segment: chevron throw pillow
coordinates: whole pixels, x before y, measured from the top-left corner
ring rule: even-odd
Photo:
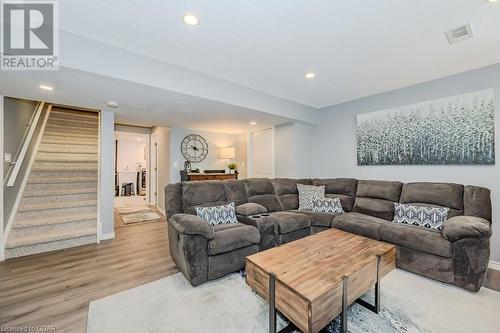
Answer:
[[[305,210],[312,211],[313,206],[312,202],[313,198],[324,198],[325,190],[325,186],[319,186],[309,185],[297,184],[298,193],[299,199],[299,205],[298,210]]]
[[[206,221],[212,226],[221,224],[238,223],[236,216],[234,202],[222,206],[204,207],[195,207],[196,212],[198,216]]]
[[[336,213],[344,213],[341,202],[339,198],[313,198],[312,201],[312,211],[315,212]]]
[[[449,208],[441,207],[416,206],[405,204],[394,203],[395,207],[394,219],[393,222],[396,223],[406,224],[440,231],[443,227],[448,215]]]

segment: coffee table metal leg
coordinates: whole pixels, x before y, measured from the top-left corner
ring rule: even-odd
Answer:
[[[380,270],[381,266],[380,264],[381,260],[381,256],[377,256],[377,273],[375,287],[375,305],[369,303],[364,300],[359,298],[355,302],[364,307],[378,314],[380,310],[380,277],[381,275]]]
[[[347,321],[348,301],[348,278],[349,277],[345,276],[342,279],[343,283],[342,302],[342,315],[341,328],[341,332],[346,333],[348,332],[347,328],[348,326]]]
[[[276,333],[276,329],[277,317],[275,305],[275,276],[272,272],[269,275],[269,332],[272,333]]]

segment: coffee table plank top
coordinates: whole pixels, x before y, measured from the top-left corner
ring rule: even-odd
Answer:
[[[363,237],[336,229],[330,229],[278,247],[267,250],[247,257],[247,264],[255,265],[267,274],[273,272],[277,279],[302,298],[312,303],[312,302],[341,285],[343,276],[350,276],[357,272],[364,267],[376,261],[378,255],[382,256],[381,276],[385,275],[394,268],[395,258],[395,246],[390,244]]]

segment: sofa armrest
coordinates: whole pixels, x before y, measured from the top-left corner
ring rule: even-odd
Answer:
[[[492,233],[491,228],[490,222],[485,219],[479,217],[471,216],[457,216],[446,220],[446,221],[442,230],[442,234],[444,238],[452,242],[462,239],[467,238],[486,238],[490,237]]]
[[[260,214],[267,213],[267,208],[259,204],[255,203],[246,203],[236,207],[236,213],[239,215],[247,217],[254,215],[258,215]]]
[[[199,217],[195,215],[181,213],[179,214],[175,214],[168,218],[168,223],[178,232],[182,234],[193,235],[200,235],[204,237],[209,240],[214,239],[215,235],[213,228],[206,221]]]

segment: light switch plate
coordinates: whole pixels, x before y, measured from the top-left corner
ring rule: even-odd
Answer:
[[[5,154],[4,159],[5,163],[11,163],[12,161],[12,157],[11,153],[5,153],[4,156]]]

